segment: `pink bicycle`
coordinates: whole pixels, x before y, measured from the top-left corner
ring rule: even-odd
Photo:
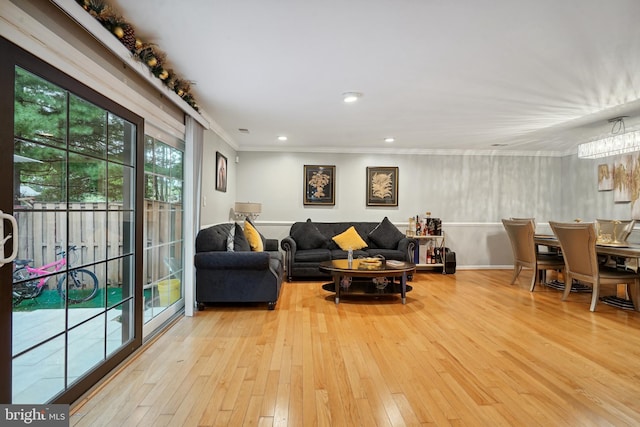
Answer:
[[[68,264],[65,251],[58,251],[56,255],[57,260],[40,267],[33,267],[29,265],[34,261],[29,259],[14,259],[13,288],[13,307],[18,306],[24,299],[33,299],[38,297],[53,274],[62,270]],[[63,300],[67,294],[69,305],[90,300],[96,296],[98,289],[98,280],[95,274],[89,270],[80,268],[69,271],[58,280],[57,289]],[[69,246],[69,251],[73,253],[77,250],[76,246]]]

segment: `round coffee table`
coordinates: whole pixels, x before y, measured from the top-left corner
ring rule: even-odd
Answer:
[[[376,268],[370,268],[358,259],[353,260],[351,266],[346,259],[334,260],[321,262],[319,267],[320,271],[331,274],[334,280],[335,303],[339,305],[341,290],[353,294],[365,295],[370,294],[377,295],[401,293],[402,304],[406,304],[406,292],[412,288],[406,284],[408,274],[415,271],[415,264],[406,262],[396,261],[387,262]],[[378,285],[371,285],[365,287],[357,286],[352,281],[353,278],[363,278],[380,279]],[[400,278],[400,283],[395,283],[394,278]],[[350,285],[343,289],[343,282]],[[386,278],[391,278],[390,282],[386,283]],[[324,287],[322,287],[327,290],[332,290]],[[373,287],[374,291],[369,290]]]

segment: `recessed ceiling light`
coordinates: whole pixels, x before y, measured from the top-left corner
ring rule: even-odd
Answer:
[[[287,136],[281,135],[282,136],[278,136],[277,139],[280,141],[287,141],[288,137],[287,139]]]
[[[347,103],[351,103],[355,102],[360,98],[364,95],[363,94],[359,92],[346,92],[342,94],[343,98],[343,102]]]
[[[383,140],[388,143],[392,143],[395,142],[395,138],[391,137],[388,137]]]
[[[501,143],[493,143],[495,144],[491,144],[491,146],[496,147],[503,147],[508,145],[509,144]]]

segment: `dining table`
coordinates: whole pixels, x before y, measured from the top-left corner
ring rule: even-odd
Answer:
[[[640,244],[624,242],[612,242],[608,243],[596,243],[596,253],[600,255],[623,258],[625,259],[624,268],[635,271],[638,274],[640,261]],[[556,250],[561,248],[560,244],[556,236],[552,234],[534,234],[534,242],[538,247],[543,246]],[[629,297],[633,303],[636,311],[640,311],[640,287],[632,286],[629,289]]]

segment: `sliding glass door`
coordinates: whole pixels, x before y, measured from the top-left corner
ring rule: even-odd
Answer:
[[[121,107],[10,45],[14,54],[12,64],[2,66],[5,77],[11,71],[10,80],[3,80],[3,90],[11,84],[10,96],[5,89],[1,97],[2,111],[12,111],[11,120],[3,115],[2,124],[11,123],[11,139],[4,133],[0,142],[3,152],[13,152],[13,167],[0,171],[3,191],[9,189],[12,195],[10,202],[3,196],[0,208],[16,217],[18,228],[12,238],[18,240],[18,254],[13,263],[5,265],[0,271],[3,284],[0,327],[11,332],[2,336],[3,348],[0,363],[2,403],[24,403],[71,402],[141,344],[142,322],[142,301],[141,270],[135,266],[142,265],[140,203],[135,201],[142,190],[142,176],[137,167],[142,156],[142,120]]]

